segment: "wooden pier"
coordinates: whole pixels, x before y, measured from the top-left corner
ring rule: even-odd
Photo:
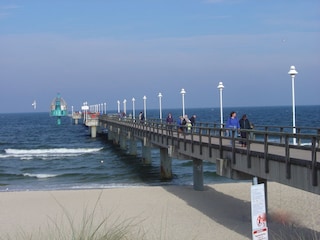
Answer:
[[[320,150],[319,146],[320,138],[319,129],[315,129],[314,133],[306,134],[285,132],[283,127],[279,127],[279,131],[270,131],[267,126],[262,129],[247,130],[246,147],[240,145],[236,132],[232,132],[232,137],[226,137],[226,130],[218,125],[200,124],[193,128],[191,133],[179,132],[175,125],[169,125],[158,120],[149,120],[141,124],[132,118],[120,118],[116,115],[100,115],[93,118],[87,118],[86,126],[94,126],[94,131],[107,130],[108,134],[108,139],[133,155],[137,155],[137,142],[140,141],[142,146],[142,158],[146,163],[151,162],[151,148],[158,148],[160,152],[161,170],[161,178],[172,178],[171,158],[193,160],[193,181],[195,190],[203,190],[203,161],[208,161],[216,164],[217,174],[223,176],[234,179],[251,179],[257,176],[260,182],[274,181],[320,195],[319,181],[320,177]],[[297,141],[297,146],[291,143],[294,137]],[[96,133],[91,132],[91,136],[95,137]]]

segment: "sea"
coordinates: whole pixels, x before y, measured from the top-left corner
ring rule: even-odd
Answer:
[[[146,186],[179,185],[193,185],[192,161],[173,159],[172,164],[173,179],[169,180],[160,180],[160,154],[158,149],[152,149],[152,164],[144,164],[141,160],[141,146],[137,145],[138,155],[133,156],[122,150],[108,141],[106,135],[99,135],[95,138],[91,138],[89,130],[81,121],[76,126],[70,117],[63,117],[60,125],[57,124],[57,119],[50,116],[48,112],[31,112],[27,113],[0,113],[0,191],[22,191],[88,189],[95,189]],[[231,111],[236,111],[239,119],[243,114],[247,114],[249,120],[256,125],[279,126],[292,126],[292,106],[278,106],[274,107],[247,107],[223,108],[225,121]],[[320,105],[313,106],[296,106],[296,127],[307,127],[320,128]],[[203,122],[220,123],[220,108],[194,108],[185,110],[188,115],[197,115],[196,122]],[[234,181],[217,175],[215,164],[204,161],[204,184],[210,184],[223,182]],[[162,109],[162,115],[164,119],[170,112],[176,120],[182,113],[182,109]],[[159,109],[147,110],[147,119],[154,119],[159,118],[160,113]],[[141,110],[136,110],[136,115]],[[113,114],[111,110],[108,114]]]

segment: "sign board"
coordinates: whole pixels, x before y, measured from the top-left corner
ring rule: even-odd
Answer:
[[[268,232],[267,223],[266,212],[265,195],[264,184],[257,184],[251,186],[251,210],[252,228],[252,232],[253,240],[268,240]]]

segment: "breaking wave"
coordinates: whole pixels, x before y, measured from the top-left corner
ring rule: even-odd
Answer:
[[[36,158],[41,158],[45,159],[59,157],[72,157],[82,155],[84,154],[97,152],[101,150],[103,148],[52,148],[50,149],[6,149],[4,150],[5,154],[0,154],[0,158],[12,158],[12,157],[26,160]]]
[[[57,174],[36,174],[26,173],[24,174],[23,175],[23,176],[32,177],[40,179],[50,178],[58,176]]]

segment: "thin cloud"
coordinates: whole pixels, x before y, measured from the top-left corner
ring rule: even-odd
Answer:
[[[21,6],[17,5],[3,5],[1,6],[0,4],[0,19],[4,19],[10,16],[11,15],[10,10],[13,10],[21,8]]]
[[[2,5],[4,6],[0,6],[0,10],[8,10],[21,8],[21,6],[17,5]]]
[[[5,18],[10,14],[6,13],[1,13],[0,11],[0,19],[3,19]]]

